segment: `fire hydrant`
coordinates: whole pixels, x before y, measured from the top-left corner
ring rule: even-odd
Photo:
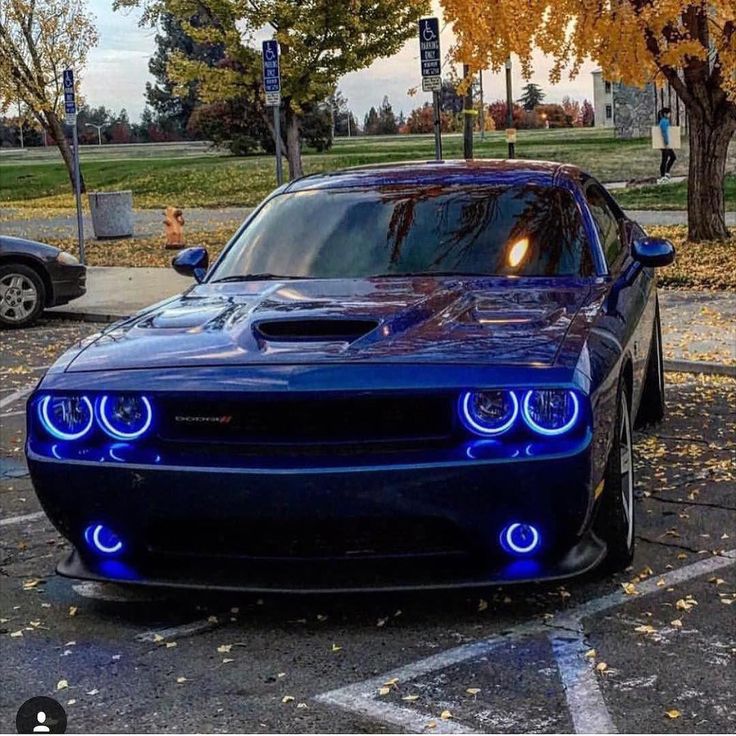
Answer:
[[[183,247],[185,243],[183,230],[184,220],[182,210],[172,206],[168,206],[165,210],[165,217],[164,221],[166,242],[165,249],[178,249]]]

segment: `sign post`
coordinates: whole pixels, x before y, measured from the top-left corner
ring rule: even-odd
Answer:
[[[433,91],[435,149],[435,157],[437,161],[442,160],[441,121],[440,92],[442,86],[441,67],[441,57],[439,31],[439,19],[434,17],[420,19],[419,24],[420,59],[423,91]]]
[[[78,237],[79,259],[81,263],[85,264],[85,249],[83,223],[81,199],[81,185],[78,136],[77,127],[77,111],[75,99],[74,74],[72,69],[66,69],[63,73],[64,100],[66,125],[71,127],[72,131],[74,174],[74,187],[75,191]]]
[[[282,185],[283,179],[281,148],[280,115],[281,90],[279,58],[279,50],[277,40],[265,40],[262,45],[263,82],[266,98],[266,105],[273,107],[273,119],[275,146],[277,185]]]

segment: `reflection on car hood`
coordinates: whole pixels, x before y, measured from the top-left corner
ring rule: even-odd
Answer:
[[[587,279],[430,277],[240,282],[198,285],[184,294],[132,317],[85,346],[66,368],[73,371],[225,365],[284,364],[352,361],[552,365],[573,319],[590,291]]]

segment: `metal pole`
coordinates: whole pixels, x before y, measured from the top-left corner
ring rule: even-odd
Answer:
[[[479,84],[480,106],[480,137],[481,141],[485,141],[485,113],[484,104],[483,81],[482,70],[479,70]]]
[[[98,137],[98,146],[100,146],[102,145],[101,138],[101,127],[103,126],[95,126],[97,127]]]
[[[434,119],[435,149],[435,160],[440,161],[442,160],[441,120],[440,91],[435,90],[433,93]]]
[[[513,105],[512,84],[511,69],[512,71],[511,57],[509,56],[505,64],[506,76],[507,109],[507,126],[509,129],[513,128]],[[512,159],[515,158],[515,144],[512,142],[508,142],[508,158]]]
[[[283,177],[281,151],[280,115],[280,106],[273,106],[274,126],[275,147],[276,163],[276,171],[277,185],[280,186],[283,182]]]
[[[463,77],[468,84],[464,100],[464,128],[463,133],[464,153],[464,157],[467,161],[473,158],[473,123],[474,125],[473,107],[472,84],[470,78],[470,69],[468,64],[463,64]]]
[[[81,196],[81,191],[79,151],[77,126],[76,119],[72,127],[74,161],[74,173],[78,235],[79,259],[82,264],[86,263],[85,256],[85,250],[82,211]]]
[[[21,110],[21,101],[22,100],[18,99],[18,110],[19,130],[20,146],[22,150],[24,148],[23,125],[23,120]]]

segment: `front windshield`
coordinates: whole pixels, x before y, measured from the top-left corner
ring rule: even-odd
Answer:
[[[577,206],[570,192],[559,187],[530,185],[500,186],[401,185],[369,188],[315,189],[278,195],[264,205],[232,245],[211,276],[211,281],[252,277],[353,278],[441,273],[446,274],[542,276],[586,276],[593,273],[590,251]]]

